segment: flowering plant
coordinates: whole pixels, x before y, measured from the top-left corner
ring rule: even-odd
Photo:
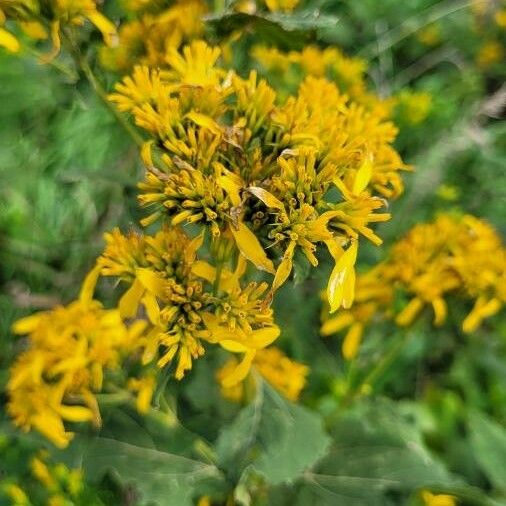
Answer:
[[[132,219],[118,217],[105,231],[74,296],[14,320],[10,330],[23,342],[9,360],[4,390],[9,433],[0,446],[8,450],[27,440],[25,473],[31,483],[26,488],[16,476],[7,476],[0,493],[13,504],[172,504],[176,505],[351,504],[455,504],[464,501],[493,505],[486,493],[501,492],[500,480],[488,460],[480,463],[488,481],[478,489],[465,481],[431,446],[418,411],[413,422],[401,387],[387,376],[398,367],[409,367],[410,353],[431,363],[416,346],[454,322],[471,336],[496,319],[506,299],[506,251],[497,232],[486,221],[452,208],[425,224],[416,224],[384,252],[381,246],[398,211],[413,166],[403,161],[396,146],[399,123],[415,135],[432,116],[432,94],[402,87],[387,96],[370,87],[365,58],[350,56],[324,38],[325,31],[338,26],[336,13],[311,10],[311,1],[228,2],[224,7],[201,1],[125,0],[121,2],[0,0],[0,45],[20,59],[35,59],[79,83],[85,78],[127,147],[139,163],[126,191],[115,198],[130,206]],[[496,423],[472,411],[465,420],[475,448],[483,448],[504,437]],[[328,352],[331,336],[346,329],[341,355]],[[453,202],[452,186],[432,193]],[[298,48],[294,41],[303,34],[309,41]],[[99,168],[103,177],[116,178],[107,167]],[[447,330],[445,342],[452,348],[454,335]],[[7,459],[15,468],[20,455]],[[422,33],[421,44],[433,40]],[[423,318],[429,306],[434,317]],[[493,12],[501,26],[501,11]]]

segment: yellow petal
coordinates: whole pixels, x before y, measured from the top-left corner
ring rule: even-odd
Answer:
[[[159,344],[160,328],[153,328],[148,334],[145,338],[145,343],[143,353],[141,359],[142,364],[145,365],[153,361],[158,351]],[[176,347],[177,351],[177,345]]]
[[[35,40],[44,40],[48,38],[48,34],[45,28],[42,24],[37,21],[26,21],[22,22],[19,22],[19,24],[22,29],[27,36]]]
[[[336,238],[332,238],[334,239],[326,240],[325,243],[331,255],[336,262],[338,261],[340,257],[344,254],[344,250]]]
[[[422,309],[424,304],[422,300],[415,296],[407,305],[397,316],[395,320],[397,325],[402,326],[406,326],[410,325]]]
[[[271,326],[262,328],[253,331],[251,335],[248,335],[248,339],[247,344],[252,348],[259,349],[264,348],[268,346],[278,338],[280,334],[280,329],[275,325]]]
[[[258,269],[266,271],[272,274],[276,273],[272,262],[267,256],[259,241],[255,235],[244,223],[241,222],[237,224],[237,228],[231,226],[230,228],[238,248],[245,257],[255,265]]]
[[[250,348],[249,348],[243,344],[242,344],[237,341],[224,339],[226,340],[220,340],[219,342],[220,346],[224,348],[224,349],[233,353],[243,353],[247,352]]]
[[[145,268],[136,269],[136,277],[142,284],[147,290],[156,295],[164,295],[167,285],[166,280],[153,271],[149,269]]]
[[[255,356],[256,351],[253,350],[246,352],[242,361],[228,374],[222,378],[222,383],[223,387],[228,388],[233,386],[237,384],[243,380],[248,374],[250,370],[252,362]]]
[[[201,278],[212,283],[215,279],[216,275],[216,269],[208,263],[200,260],[193,263],[191,267],[192,273]]]
[[[237,207],[241,205],[241,201],[240,192],[242,187],[240,179],[235,177],[232,173],[228,175],[222,175],[217,178],[217,182],[222,189],[226,191],[233,205],[233,206]]]
[[[352,192],[357,195],[364,191],[371,179],[373,166],[371,157],[367,156],[365,160],[356,172]]]
[[[262,188],[258,187],[250,187],[246,190],[255,196],[264,203],[267,207],[272,208],[279,209],[277,210],[285,211],[284,204],[268,191]]]
[[[70,406],[62,405],[58,407],[58,412],[62,418],[68,421],[75,422],[82,422],[91,421],[94,417],[93,413],[89,408],[82,406]]]
[[[180,347],[176,344],[170,347],[162,357],[158,360],[157,365],[160,368],[162,368],[173,359],[175,355],[179,348]]]
[[[37,414],[32,417],[31,422],[36,430],[37,430],[52,442],[59,448],[66,448],[74,435],[71,433],[65,432],[65,430],[62,419],[51,411],[48,410]]]
[[[37,328],[38,325],[44,314],[44,313],[40,312],[20,319],[15,322],[12,326],[12,333],[20,335],[25,335],[30,333]]]
[[[285,252],[282,260],[276,271],[272,286],[271,293],[275,292],[278,288],[284,284],[290,274],[292,270],[293,264],[293,259],[294,249],[296,245],[296,241],[292,241]]]
[[[475,331],[481,323],[483,319],[491,316],[498,312],[502,305],[502,304],[498,299],[494,298],[487,302],[484,297],[477,298],[477,300],[473,309],[464,320],[462,326],[464,332],[469,333]]]
[[[160,310],[157,301],[156,296],[150,292],[146,292],[142,298],[142,302],[146,310],[146,312],[150,321],[153,325],[160,325]]]
[[[126,292],[122,296],[119,301],[118,307],[122,318],[132,318],[136,315],[140,300],[145,291],[145,289],[141,282],[137,278],[135,280]]]
[[[152,152],[152,145],[154,141],[150,140],[152,141],[147,141],[143,143],[141,150],[141,158],[143,162],[146,167],[153,167]]]
[[[93,11],[86,14],[86,16],[96,27],[102,34],[105,43],[109,46],[113,46],[117,44],[117,33],[115,25],[107,18],[102,14],[96,11]]]
[[[144,227],[147,227],[153,223],[158,220],[158,218],[162,215],[162,211],[157,211],[140,220],[140,224]]]
[[[82,285],[79,296],[79,300],[84,303],[88,303],[92,301],[95,288],[98,279],[100,275],[101,269],[101,265],[96,265],[87,275]]]
[[[351,245],[341,256],[337,261],[329,279],[327,290],[327,294],[331,313],[335,312],[341,305],[345,308],[351,307],[354,297],[355,274],[354,267],[357,255],[358,247],[358,241],[353,241]]]
[[[356,322],[358,323],[353,324],[346,335],[342,345],[342,353],[344,358],[349,361],[355,358],[358,352],[363,332],[363,324]]]
[[[180,380],[184,377],[185,371],[192,369],[192,358],[189,350],[186,346],[182,346],[179,352],[178,363],[175,374],[176,379]]]
[[[195,111],[190,111],[192,112],[187,113],[185,117],[189,119],[199,126],[207,129],[213,133],[217,135],[221,135],[222,131],[221,127],[210,117],[206,115],[199,113]]]
[[[9,32],[1,28],[0,29],[0,45],[9,51],[13,53],[17,53],[20,49],[20,45],[16,37]]]
[[[434,310],[435,316],[434,321],[434,325],[439,326],[443,324],[446,318],[447,312],[447,308],[446,303],[443,298],[439,297],[432,301],[432,305]]]
[[[205,229],[203,228],[199,234],[190,241],[185,251],[185,259],[188,263],[192,263],[195,261],[196,253],[201,247],[204,241]]]
[[[328,320],[323,323],[320,331],[321,335],[326,336],[333,334],[338,332],[344,328],[350,326],[354,322],[354,318],[352,314],[348,312],[343,312],[335,317]]]

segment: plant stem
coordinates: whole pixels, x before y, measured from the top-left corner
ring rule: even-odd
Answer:
[[[411,337],[413,333],[405,332],[402,336],[379,361],[356,388],[350,390],[344,399],[343,404],[347,405],[351,403],[357,396],[366,395],[372,392],[374,385],[377,381],[386,371],[400,354]]]

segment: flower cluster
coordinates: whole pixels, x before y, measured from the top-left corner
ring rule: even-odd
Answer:
[[[275,293],[289,278],[295,262],[304,259],[315,267],[326,250],[336,263],[326,287],[331,311],[352,306],[355,287],[355,262],[361,236],[378,245],[382,243],[371,227],[374,223],[389,220],[389,214],[378,211],[404,190],[399,171],[407,168],[392,146],[397,130],[379,109],[353,100],[323,76],[307,75],[295,94],[282,98],[253,71],[246,79],[220,65],[221,50],[197,39],[178,50],[178,46],[201,30],[182,21],[182,10],[202,4],[176,2],[163,16],[165,34],[155,41],[157,30],[142,38],[144,46],[137,57],[146,64],[136,65],[108,97],[120,111],[130,113],[147,138],[140,153],[147,171],[140,185],[139,204],[150,211],[140,225],[159,228],[151,234],[134,231],[124,234],[117,229],[105,235],[106,246],[83,285],[78,301],[19,321],[14,326],[15,333],[28,335],[28,348],[14,363],[9,382],[9,411],[16,424],[26,430],[34,427],[60,447],[66,446],[72,437],[67,425],[72,422],[101,422],[96,393],[109,388],[106,379],[115,376],[109,385],[137,398],[137,411],[147,413],[158,382],[158,372],[165,368],[179,381],[212,344],[235,355],[218,374],[223,389],[239,397],[252,366],[289,399],[296,399],[305,383],[308,368],[287,358],[277,348],[267,348],[281,335],[270,306]],[[97,278],[114,278],[121,291],[116,309],[106,309],[92,296]],[[151,2],[133,2],[144,23],[151,14]],[[170,31],[174,36],[169,43],[165,37]]]
[[[160,70],[138,65],[109,98],[123,111],[130,112],[139,126],[151,136],[143,151],[147,171],[145,181],[141,185],[140,205],[152,211],[141,223],[146,226],[160,219],[174,226],[181,224],[200,224],[209,230],[213,240],[233,239],[236,249],[259,269],[274,274],[269,297],[287,280],[292,270],[294,256],[299,250],[314,267],[318,264],[317,249],[324,244],[336,261],[336,267],[329,281],[328,290],[333,311],[342,305],[349,306],[353,299],[353,270],[359,237],[364,236],[377,244],[382,243],[369,226],[373,223],[389,219],[389,214],[375,212],[385,205],[384,197],[395,197],[403,190],[399,170],[406,168],[391,145],[396,133],[394,125],[343,95],[335,84],[323,78],[309,77],[301,83],[297,94],[281,102],[271,87],[254,72],[246,79],[217,65],[221,50],[202,41],[194,41],[181,52],[169,48],[166,58],[166,67]]]
[[[121,358],[131,353],[145,325],[142,321],[137,321],[128,326],[123,321],[118,310],[106,310],[98,301],[91,299],[98,272],[97,268],[88,275],[83,285],[79,299],[64,307],[57,307],[50,311],[38,313],[17,321],[12,328],[15,333],[28,335],[27,350],[20,354],[13,366],[7,388],[9,395],[8,411],[16,424],[25,430],[36,429],[59,447],[65,447],[74,435],[64,427],[64,422],[92,422],[96,425],[100,425],[100,415],[96,398],[94,394],[102,389],[105,373],[121,366]]]
[[[107,247],[97,263],[102,275],[116,277],[129,285],[118,304],[120,314],[124,319],[138,317],[140,308],[146,316],[149,325],[138,343],[142,354],[141,360],[144,365],[154,362],[160,369],[176,359],[175,377],[180,380],[192,366],[192,361],[205,353],[204,343],[218,344],[231,352],[244,354],[243,359],[225,380],[233,385],[245,377],[257,351],[273,342],[279,336],[280,330],[274,323],[272,310],[264,305],[262,297],[267,289],[267,284],[254,282],[242,283],[241,279],[245,269],[245,262],[240,256],[233,271],[222,265],[218,267],[198,258],[197,253],[202,244],[204,238],[202,233],[191,239],[178,227],[165,227],[153,236],[142,236],[135,233],[125,236],[116,230],[106,235]]]
[[[204,28],[202,17],[207,11],[207,4],[202,0],[181,0],[166,8],[162,2],[154,2],[150,0],[146,2],[125,2],[129,17],[127,21],[122,23],[118,31],[118,42],[113,47],[106,45],[100,49],[100,59],[103,66],[108,69],[124,73],[128,71],[136,64],[140,64],[155,67],[164,64],[167,51],[171,48],[179,48],[182,44],[202,35]]]
[[[484,1],[482,2],[475,0],[471,3],[472,21],[471,30],[479,36],[479,43],[476,48],[475,57],[475,64],[483,71],[487,71],[493,69],[504,61],[504,57],[506,52],[504,37],[506,26],[506,10],[501,2]]]
[[[98,10],[96,0],[52,0],[48,1],[36,0],[0,0],[0,25],[7,20],[13,20],[28,37],[34,40],[44,40],[50,38],[53,45],[52,52],[44,58],[50,59],[57,55],[60,49],[62,31],[65,27],[80,26],[86,21],[90,22],[102,33],[105,43],[112,46],[117,42],[115,25]],[[12,52],[18,52],[21,48],[19,40],[10,31],[0,28],[0,45]]]
[[[386,318],[393,318],[398,326],[409,326],[427,305],[433,309],[435,325],[442,325],[447,317],[447,297],[454,295],[473,302],[473,307],[462,323],[463,332],[472,332],[487,318],[498,312],[506,301],[506,250],[496,232],[486,222],[469,215],[458,217],[450,215],[441,215],[432,223],[417,225],[393,247],[387,260],[357,278],[356,302],[352,308],[340,312],[334,317],[328,318],[325,314],[321,331],[323,335],[329,335],[348,328],[342,348],[344,358],[351,359],[356,355],[365,326],[379,314]],[[393,309],[396,290],[410,299],[397,315]]]
[[[305,47],[300,51],[294,51],[284,52],[274,47],[260,45],[253,47],[252,56],[258,63],[259,67],[270,75],[281,75],[284,81],[289,83],[293,81],[298,82],[305,77],[310,76],[318,78],[326,78],[336,83],[340,91],[346,93],[349,97],[381,118],[386,118],[391,113],[392,101],[388,99],[382,99],[368,90],[365,75],[367,68],[366,61],[358,57],[350,57],[346,55],[337,47],[330,47],[323,49],[317,46],[309,45]]]

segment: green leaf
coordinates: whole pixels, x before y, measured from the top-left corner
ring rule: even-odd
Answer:
[[[474,451],[476,460],[487,477],[496,488],[502,490],[506,490],[506,430],[501,426],[483,414],[475,412],[470,415],[469,424],[470,437],[471,445]]]
[[[259,13],[251,14],[226,11],[217,15],[206,16],[206,20],[219,35],[223,36],[246,27],[252,28],[255,34],[265,43],[276,43],[290,47],[302,44],[307,36],[316,35],[321,31],[327,31],[336,27],[339,20],[336,16],[322,13],[315,9],[308,9],[289,14],[279,13]]]
[[[387,493],[393,491],[408,494],[422,487],[453,487],[460,482],[450,475],[443,465],[430,454],[423,442],[418,428],[402,415],[393,403],[385,401],[378,401],[360,404],[344,415],[340,415],[334,423],[331,431],[334,441],[332,449],[314,472],[304,473],[304,485],[300,491],[298,504],[313,504],[339,506],[362,506],[386,504]]]
[[[324,455],[329,443],[329,438],[323,429],[321,418],[316,414],[283,398],[271,387],[259,379],[257,386],[257,394],[254,402],[241,411],[235,421],[221,432],[216,448],[221,467],[227,469],[237,481],[246,467],[263,475],[268,483],[275,484],[293,481],[303,472],[312,466]]]
[[[183,457],[175,454],[153,449],[133,445],[113,439],[99,437],[89,441],[81,447],[83,451],[81,456],[83,469],[88,480],[92,482],[98,482],[109,472],[119,480],[122,485],[133,484],[140,495],[140,504],[157,504],[161,505],[174,504],[180,506],[190,506],[198,486],[205,481],[220,478],[220,473],[216,467],[208,463]]]

